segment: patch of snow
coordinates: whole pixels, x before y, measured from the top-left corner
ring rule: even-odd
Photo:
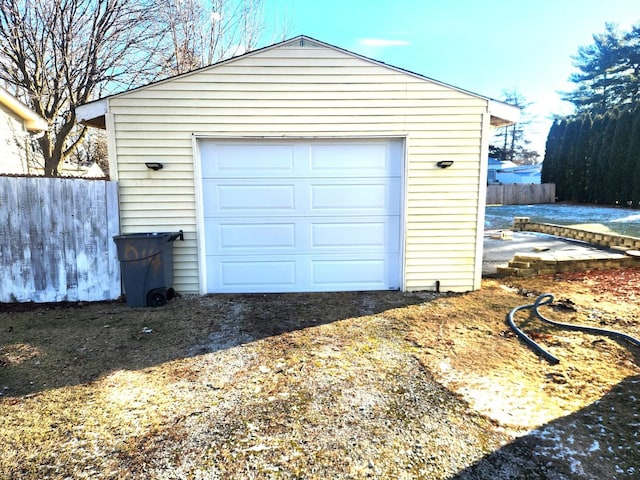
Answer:
[[[624,217],[611,220],[611,222],[639,222],[640,220],[640,214],[634,214],[636,215],[631,215]]]
[[[598,207],[582,205],[547,204],[539,205],[522,205],[488,206],[485,211],[485,229],[491,229],[508,228],[512,225],[513,217],[520,216],[530,217],[532,222],[542,222],[567,225],[584,224],[594,224],[603,226],[618,234],[640,237],[640,211],[610,207]]]

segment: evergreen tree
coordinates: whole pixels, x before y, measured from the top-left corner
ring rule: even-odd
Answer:
[[[556,181],[556,192],[559,199],[567,201],[575,200],[573,188],[573,177],[575,173],[574,157],[575,147],[579,133],[580,123],[573,119],[567,122],[567,125],[561,138],[559,152],[559,160],[560,170],[558,173]]]
[[[569,78],[576,84],[575,90],[564,95],[564,99],[573,102],[577,114],[552,125],[548,138],[543,170],[543,181],[556,183],[559,199],[585,202],[622,205],[640,204],[640,23],[627,32],[621,32],[613,25],[607,23],[605,32],[593,36],[594,44],[579,48],[573,63],[579,71]]]
[[[627,163],[627,153],[631,142],[632,118],[632,113],[625,109],[619,115],[616,122],[615,132],[611,146],[611,154],[608,174],[610,192],[613,198],[613,203],[617,205],[626,205],[630,199],[631,191],[631,177],[633,173],[633,168],[630,168]]]
[[[565,94],[563,98],[568,101],[574,103],[577,112],[591,111],[595,113],[604,113],[617,102],[616,93],[619,88],[619,81],[617,73],[622,37],[613,24],[606,24],[606,32],[593,35],[594,44],[579,47],[578,52],[573,58],[574,65],[579,71],[570,76],[569,80],[577,84],[576,90]]]
[[[640,159],[636,159],[634,171],[632,179],[633,179],[632,195],[631,206],[635,206],[636,208],[640,208]]]
[[[604,129],[603,129],[601,146],[596,157],[596,167],[600,173],[601,177],[596,197],[600,199],[599,203],[612,205],[616,202],[614,193],[616,188],[615,183],[616,174],[611,170],[615,163],[613,156],[613,145],[619,112],[616,109],[604,118]]]
[[[632,27],[631,31],[627,32],[624,37],[624,43],[622,47],[622,57],[624,61],[623,71],[626,71],[625,92],[625,96],[631,105],[635,108],[640,100],[640,24]]]
[[[566,127],[566,120],[561,118],[556,118],[552,124],[547,139],[545,149],[545,156],[541,171],[541,179],[542,183],[551,183],[555,182],[559,171],[559,152],[560,142]]]
[[[600,196],[600,192],[603,188],[602,183],[603,180],[602,173],[599,169],[598,158],[600,150],[602,145],[603,133],[605,125],[605,119],[603,115],[597,115],[592,123],[590,145],[590,151],[587,153],[589,157],[589,168],[585,188],[586,197],[585,201],[589,203],[602,203]]]
[[[628,194],[630,206],[640,207],[640,108],[633,111],[633,120],[631,130],[629,147],[626,154],[625,171],[625,176],[630,184]]]
[[[563,99],[573,103],[577,113],[590,112],[597,114],[604,114],[614,107],[632,108],[639,98],[640,84],[640,25],[633,27],[629,32],[620,32],[614,24],[606,24],[605,32],[593,35],[594,44],[579,47],[578,52],[573,58],[574,64],[578,71],[570,76],[569,80],[577,85],[573,91],[563,93]]]
[[[590,148],[593,124],[590,113],[582,116],[579,120],[580,127],[574,151],[573,159],[574,171],[572,182],[573,199],[579,202],[587,202],[587,197],[586,187],[588,183],[589,173],[592,168],[591,161],[591,153]]]

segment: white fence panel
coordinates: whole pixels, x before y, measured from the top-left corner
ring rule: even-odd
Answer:
[[[117,183],[108,181],[29,177],[0,177],[0,302],[29,302],[92,301],[117,299],[121,294],[120,271],[116,248],[112,238],[119,233],[119,219],[117,197]]]

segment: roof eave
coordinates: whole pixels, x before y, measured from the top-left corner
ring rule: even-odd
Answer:
[[[387,64],[383,62],[352,52],[305,35],[302,35],[234,57],[188,72],[184,73],[126,91],[111,95],[80,106],[76,107],[77,122],[105,130],[105,116],[108,111],[108,99],[125,95],[155,85],[170,81],[176,78],[194,74],[200,71],[236,61],[242,58],[255,55],[259,53],[287,45],[309,41],[328,48],[333,49],[360,59],[437,84],[441,85],[489,102],[489,112],[491,116],[491,126],[498,127],[511,125],[518,122],[520,115],[520,109],[511,105],[491,99],[482,95],[459,88],[417,73]]]
[[[77,106],[75,111],[77,122],[93,127],[102,129],[106,129],[106,123],[105,119],[108,108],[108,97],[106,97],[101,99],[78,106]]]
[[[43,131],[48,129],[48,122],[42,117],[33,111],[8,92],[4,88],[0,87],[0,103],[4,104],[5,106],[21,119],[22,119],[25,127],[28,131]]]
[[[502,127],[512,125],[519,121],[521,111],[520,108],[506,103],[493,100],[489,100],[489,112],[491,116],[491,126],[496,127]]]
[[[48,122],[39,116],[36,116],[25,120],[25,127],[28,131],[35,132],[45,131],[49,129]]]

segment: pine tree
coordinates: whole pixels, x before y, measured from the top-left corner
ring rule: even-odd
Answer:
[[[606,24],[606,32],[593,35],[594,44],[579,47],[577,55],[573,57],[574,65],[579,71],[569,76],[570,81],[577,84],[576,90],[564,94],[564,99],[573,103],[578,113],[589,111],[596,113],[606,113],[609,108],[618,103],[618,99],[621,81],[619,72],[623,38],[614,24]]]
[[[631,27],[633,28],[625,34],[621,55],[624,60],[624,64],[622,68],[626,73],[625,84],[625,96],[628,100],[629,104],[635,107],[640,101],[640,24]]]
[[[606,24],[605,32],[593,35],[593,44],[586,46],[579,47],[578,52],[573,58],[574,64],[578,71],[570,76],[569,80],[577,85],[574,90],[563,94],[564,99],[574,104],[577,113],[588,112],[596,114],[606,114],[612,107],[627,108],[633,108],[640,99],[640,25],[634,26],[629,32],[620,32],[614,24]]]
[[[630,206],[640,207],[640,107],[633,112],[633,119],[630,136],[631,140],[627,151],[625,165],[626,174],[630,186],[628,194]]]
[[[565,128],[559,134],[559,127],[563,122],[555,122],[550,131],[543,169],[543,181],[556,182],[558,198],[586,202],[623,205],[640,204],[640,96],[640,24],[625,32],[620,32],[613,24],[607,24],[604,33],[593,35],[594,44],[578,48],[578,53],[573,59],[578,72],[569,77],[577,86],[573,91],[564,94],[564,99],[573,102],[577,115],[564,119]]]

